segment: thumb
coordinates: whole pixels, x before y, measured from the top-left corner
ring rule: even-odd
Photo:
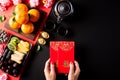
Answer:
[[[69,75],[74,74],[74,66],[73,62],[70,62],[70,66]]]
[[[51,72],[52,73],[54,74],[55,72],[55,66],[52,62],[50,66]]]

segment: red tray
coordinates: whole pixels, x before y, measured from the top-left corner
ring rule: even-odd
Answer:
[[[38,31],[34,34],[32,34],[26,35],[17,33],[17,31],[13,29],[10,28],[8,24],[8,21],[11,16],[14,9],[14,6],[9,7],[8,10],[1,12],[0,10],[0,15],[4,15],[6,19],[5,20],[4,22],[0,22],[0,29],[2,29],[6,31],[6,32],[18,37],[27,41],[31,43],[32,43],[33,47],[35,45],[39,37],[41,31],[49,15],[52,8],[53,7],[47,8],[46,9],[43,5],[39,5],[41,6],[37,7],[42,13],[43,14],[44,13],[45,14],[43,18],[42,19],[42,23],[41,21],[40,25],[36,26],[38,27]],[[19,80],[21,75],[23,71],[22,71],[20,75],[17,77],[12,76],[8,74],[7,74],[9,78],[9,80]],[[0,76],[3,72],[4,74],[4,72],[0,70]],[[28,0],[24,0],[26,1]]]

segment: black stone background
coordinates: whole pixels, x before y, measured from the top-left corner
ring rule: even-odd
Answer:
[[[76,46],[75,47],[75,59],[79,62],[81,69],[81,73],[79,77],[79,80],[88,80],[86,79],[93,80],[110,80],[108,79],[119,80],[120,78],[120,37],[119,39],[120,33],[120,7],[119,0],[69,0],[72,2],[75,11],[73,15],[66,18],[62,23],[63,24],[67,24],[68,26],[71,30],[71,36],[68,37],[70,38],[58,36],[59,35],[55,34],[53,39],[50,40],[71,40],[75,41]],[[28,63],[22,76],[21,80],[45,80],[44,73],[44,65],[46,61],[49,57],[49,45],[42,46],[42,50],[37,53],[33,52],[29,62]],[[60,74],[57,78],[57,80],[67,80],[65,76],[61,75]],[[52,14],[52,12],[49,18],[49,19],[53,19]]]

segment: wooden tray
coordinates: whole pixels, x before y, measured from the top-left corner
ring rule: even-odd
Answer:
[[[45,12],[41,10],[40,11],[40,18],[36,23],[32,23],[34,24],[34,31],[30,34],[25,34],[21,32],[19,33],[18,29],[14,29],[9,26],[9,21],[8,19],[4,25],[4,27],[8,30],[9,30],[11,31],[16,33],[14,35],[18,34],[25,37],[30,39],[33,40],[35,39],[37,34],[42,27],[41,26],[41,25],[46,17],[46,12]]]

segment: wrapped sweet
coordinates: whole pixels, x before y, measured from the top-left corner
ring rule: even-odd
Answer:
[[[4,44],[0,44],[0,57],[1,57],[3,52],[5,44],[4,46]]]
[[[2,30],[0,30],[0,44],[1,44],[7,41],[8,40],[8,36],[7,32],[6,32]]]

